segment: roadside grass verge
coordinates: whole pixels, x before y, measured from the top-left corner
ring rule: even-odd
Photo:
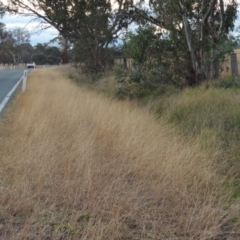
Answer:
[[[97,76],[93,77],[82,73],[81,70],[71,66],[67,65],[57,69],[57,71],[61,73],[61,74],[75,83],[82,88],[85,88],[91,91],[93,91],[104,94],[106,96],[112,98],[116,98],[116,94],[119,86],[119,84],[116,79],[115,75],[114,70],[104,72],[102,76],[101,77]]]
[[[83,88],[79,88],[52,68],[30,72],[27,91],[22,95],[18,95],[0,123],[0,239],[168,239],[218,239],[237,236],[229,221],[234,221],[237,207],[229,207],[228,191],[223,191],[223,183],[225,179],[219,177],[214,163],[216,160],[214,156],[204,152],[196,142],[191,142],[177,134],[174,129],[167,126],[157,120],[146,110],[136,108],[131,102],[125,101],[118,102]]]
[[[234,187],[232,195],[236,198],[240,197],[240,174],[238,170],[240,167],[240,112],[239,108],[240,100],[239,78],[229,77],[231,78],[221,79],[217,81],[212,81],[208,89],[204,85],[194,88],[190,88],[179,91],[175,89],[168,88],[166,93],[155,94],[138,99],[132,100],[131,104],[142,108],[146,108],[151,113],[155,113],[160,120],[168,124],[176,130],[190,141],[196,142],[201,145],[204,151],[213,154],[218,173],[221,172],[222,176],[227,176],[227,187],[231,181]],[[87,89],[102,93],[112,98],[116,97],[116,93],[119,86],[111,73],[99,81],[94,83],[84,82],[84,76],[80,74],[76,74],[76,69],[67,70],[69,77],[69,73],[75,76]]]

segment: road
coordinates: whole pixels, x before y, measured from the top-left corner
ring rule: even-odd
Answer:
[[[13,70],[4,70],[0,71],[0,104],[1,104],[7,95],[12,89],[23,75],[24,73],[24,69],[17,69]],[[1,116],[1,112],[0,110],[0,114]]]

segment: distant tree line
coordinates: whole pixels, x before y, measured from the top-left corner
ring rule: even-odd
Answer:
[[[234,29],[234,25],[237,15],[237,0],[178,0],[153,0],[147,1],[119,0],[114,1],[104,0],[67,0],[57,0],[53,1],[45,0],[31,0],[27,2],[20,0],[9,0],[8,10],[13,13],[30,12],[58,30],[63,40],[72,44],[73,60],[78,63],[84,63],[86,73],[97,74],[112,64],[113,53],[120,54],[125,58],[133,59],[133,68],[120,76],[120,81],[143,89],[152,88],[164,82],[169,82],[178,86],[194,86],[210,78],[218,78],[220,74],[220,64],[226,55],[233,51],[235,42],[228,34]],[[129,27],[133,22],[135,30],[131,31]],[[113,50],[114,42],[118,47],[118,51]]]
[[[33,47],[30,43],[30,34],[27,29],[20,28],[10,29],[6,29],[5,24],[0,23],[0,64],[15,64],[13,65],[25,63],[33,61],[37,64],[59,64],[61,61],[61,50],[55,46],[51,46],[46,43],[44,44],[39,43]]]
[[[58,64],[62,61],[61,57],[61,51],[58,47],[49,45],[48,43],[43,44],[39,43],[33,47],[30,43],[30,34],[28,30],[21,28],[7,29],[4,23],[0,22],[0,64],[21,64],[33,61],[37,64]],[[5,10],[2,4],[0,4],[0,16],[4,16]]]

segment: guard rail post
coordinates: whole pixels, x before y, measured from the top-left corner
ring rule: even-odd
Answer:
[[[26,70],[25,69],[24,73],[22,87],[22,92],[25,92],[26,90],[27,79],[27,75],[28,71]]]

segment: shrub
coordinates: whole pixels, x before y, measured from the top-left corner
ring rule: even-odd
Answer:
[[[218,82],[214,84],[215,87],[226,88],[224,89],[233,88],[240,88],[240,79],[239,77],[231,76],[231,77],[223,79],[222,79]]]

